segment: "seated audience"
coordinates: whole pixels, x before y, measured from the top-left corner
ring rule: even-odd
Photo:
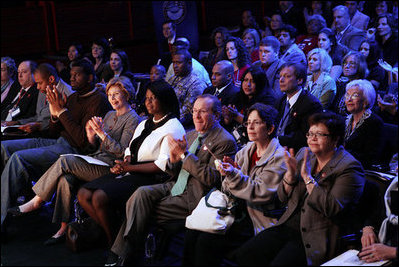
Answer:
[[[295,40],[297,36],[297,30],[293,26],[286,24],[281,27],[279,34],[278,39],[280,43],[280,50],[279,57],[283,60],[288,63],[299,63],[307,66],[306,57],[303,51],[299,48],[297,44],[295,44]]]
[[[140,121],[140,117],[136,113],[130,106],[128,99],[134,96],[134,89],[128,78],[124,77],[118,77],[110,80],[107,86],[106,91],[108,99],[114,110],[109,111],[104,118],[94,116],[86,123],[86,132],[89,143],[95,146],[97,142],[101,142],[99,148],[93,153],[88,155],[106,164],[104,165],[98,165],[89,163],[77,155],[69,155],[61,156],[44,174],[32,188],[35,193],[35,197],[23,205],[9,209],[12,214],[19,215],[38,209],[45,202],[51,201],[53,194],[56,193],[52,223],[61,223],[60,229],[49,239],[45,243],[45,245],[52,245],[65,240],[65,235],[70,218],[74,193],[77,189],[73,184],[88,182],[106,174],[110,174],[110,168],[116,159],[122,158],[124,150],[128,147],[129,142],[132,137],[133,133]],[[72,176],[73,181],[68,181],[68,176]]]
[[[279,59],[280,43],[276,37],[272,36],[267,36],[260,41],[259,48],[259,54],[260,60],[253,63],[252,65],[260,67],[265,71],[267,78],[270,89],[271,88],[273,95],[276,100],[282,96],[279,85],[279,71],[282,65],[286,61]]]
[[[179,119],[183,126],[187,129],[191,128],[193,124],[191,113],[192,108],[195,100],[197,96],[202,94],[205,88],[207,87],[205,82],[201,79],[193,72],[192,63],[192,58],[190,52],[186,49],[175,50],[172,56],[173,69],[175,74],[166,81],[171,85],[175,92],[179,102],[180,114],[180,119]]]
[[[393,5],[394,1],[366,1],[365,6],[372,10],[370,10],[371,17],[369,25],[377,25],[378,23],[378,17],[381,15],[389,13],[393,14]]]
[[[279,8],[278,12],[279,11],[285,24],[292,25],[296,25],[297,32],[300,33],[304,33],[306,32],[306,28],[304,16],[303,12],[300,7],[296,5],[296,2],[292,1],[278,1]]]
[[[254,29],[258,31],[259,36],[261,36],[261,31],[254,15],[254,13],[253,11],[249,9],[245,9],[244,11],[243,9],[241,16],[241,20],[240,25],[236,28],[230,31],[235,37],[240,38],[241,38],[243,34],[246,29],[250,28]]]
[[[240,217],[235,213],[236,219],[234,223],[225,235],[207,233],[194,230],[187,230],[185,236],[185,242],[183,258],[183,265],[192,266],[220,266],[223,256],[228,252],[238,247],[251,236],[275,225],[283,210],[277,199],[276,190],[286,169],[284,161],[285,150],[275,137],[277,111],[272,107],[261,103],[257,103],[249,108],[248,120],[246,125],[250,142],[235,155],[235,162],[230,158],[224,157],[222,166],[219,170],[224,179],[222,185],[223,191],[245,201],[247,210],[252,223],[245,221],[239,222]]]
[[[241,80],[246,69],[250,67],[250,56],[247,50],[243,41],[239,38],[231,37],[226,40],[225,47],[225,59],[231,61],[234,67],[234,72],[233,81],[236,87],[241,87]]]
[[[146,97],[145,104],[149,114],[149,118],[141,122],[135,130],[132,138],[125,152],[124,160],[116,160],[114,165],[110,170],[112,174],[107,174],[101,177],[83,185],[78,192],[78,201],[83,208],[104,230],[107,237],[108,245],[111,246],[115,239],[119,227],[120,221],[117,215],[117,211],[124,211],[126,202],[135,190],[140,186],[154,184],[162,182],[165,177],[165,173],[170,148],[167,140],[167,136],[172,136],[177,139],[182,139],[185,133],[183,126],[178,120],[179,114],[179,110],[178,101],[172,87],[164,81],[156,81],[149,86],[146,92]]]
[[[36,106],[36,112],[34,116],[28,118],[16,120],[12,122],[21,125],[19,129],[25,132],[31,134],[27,137],[37,136],[38,137],[46,137],[49,126],[50,118],[50,113],[49,104],[46,98],[46,94],[47,86],[53,90],[57,90],[58,93],[63,96],[68,97],[74,92],[70,85],[66,84],[59,76],[55,68],[51,65],[47,63],[42,63],[36,69],[33,74],[36,85],[39,91]]]
[[[380,117],[372,112],[371,109],[374,105],[376,97],[375,91],[371,83],[367,80],[355,80],[350,82],[346,86],[346,92],[344,96],[346,108],[349,113],[346,120],[346,127],[344,143],[345,149],[353,155],[356,159],[360,161],[365,169],[370,169],[373,164],[378,164],[381,153],[383,121]]]
[[[323,49],[319,48],[315,48],[309,52],[308,57],[308,75],[306,83],[304,87],[307,90],[316,97],[318,98],[324,110],[329,109],[334,99],[336,91],[336,85],[334,80],[329,76],[329,72],[332,66],[332,61],[330,57],[327,52]]]
[[[302,51],[304,52],[305,56],[308,56],[308,52],[317,47],[318,41],[318,35],[321,29],[325,28],[327,25],[325,19],[320,15],[315,15],[309,16],[307,20],[306,21],[307,33],[302,35],[300,35],[297,37],[295,42]]]
[[[310,1],[310,8],[309,8],[305,6],[303,10],[305,21],[307,21],[307,18],[312,15],[319,15],[323,17],[326,21],[327,25],[329,26],[332,24],[333,20],[332,16],[331,7],[332,1]]]
[[[18,79],[20,86],[19,91],[16,95],[12,94],[9,94],[2,105],[1,116],[1,120],[3,125],[13,125],[17,124],[17,120],[31,117],[35,115],[36,111],[36,105],[39,93],[36,86],[33,74],[37,67],[37,63],[31,60],[27,60],[20,63],[18,67]]]
[[[386,212],[386,217],[382,223],[377,237],[373,226],[367,226],[363,227],[361,241],[362,245],[362,249],[358,255],[359,259],[367,263],[371,263],[383,260],[393,260],[392,266],[396,266],[398,259],[398,212],[398,177],[397,174],[388,187],[384,196],[384,201]]]
[[[200,61],[205,68],[208,72],[211,77],[213,67],[216,63],[224,59],[225,52],[224,49],[225,45],[225,41],[230,37],[230,33],[227,28],[223,27],[216,27],[212,32],[211,36],[211,40],[214,46],[214,48],[210,50],[207,56],[201,60]]]
[[[340,236],[347,234],[346,229],[353,219],[353,211],[362,194],[365,181],[363,168],[355,158],[342,147],[345,125],[343,120],[333,113],[318,113],[310,117],[309,122],[310,127],[306,135],[308,147],[302,148],[295,156],[294,150],[290,149],[290,156],[285,155],[285,163],[288,168],[277,189],[278,198],[282,203],[287,205],[287,209],[274,227],[267,228],[245,243],[235,252],[235,258],[238,265],[246,266],[263,265],[279,266],[302,265],[316,266],[336,256],[339,251],[337,240]]]
[[[335,31],[337,43],[343,44],[350,49],[354,51],[358,51],[361,43],[366,37],[365,32],[351,25],[350,20],[350,16],[348,8],[345,6],[339,5],[334,7],[333,11],[334,21],[332,28],[336,30]]]
[[[83,59],[73,63],[71,71],[71,83],[72,89],[76,91],[66,99],[61,96],[58,91],[47,88],[47,99],[51,116],[49,128],[50,136],[58,139],[46,138],[33,138],[27,139],[9,140],[1,142],[2,167],[4,166],[1,176],[1,221],[4,221],[8,207],[16,205],[16,200],[26,188],[31,188],[31,181],[37,181],[44,172],[58,159],[61,154],[76,153],[83,154],[87,154],[89,150],[89,143],[86,135],[85,128],[86,123],[94,116],[104,116],[110,109],[110,105],[106,98],[105,94],[94,87],[94,81],[95,73],[92,64]]]
[[[311,115],[322,111],[322,107],[319,100],[308,91],[303,89],[307,78],[305,65],[304,67],[302,64],[286,63],[282,66],[280,73],[280,89],[283,95],[278,101],[277,99],[275,106],[278,112],[277,136],[281,145],[289,147],[297,151],[302,147],[306,146],[306,134],[309,128],[308,119]]]
[[[376,39],[380,46],[383,52],[383,60],[387,62],[391,65],[394,66],[398,64],[398,35],[397,31],[398,31],[397,23],[394,18],[392,14],[383,14],[378,17],[377,26],[377,35]]]
[[[126,204],[126,218],[121,227],[109,254],[106,264],[114,264],[119,261],[126,265],[136,263],[143,257],[144,241],[150,223],[158,225],[177,220],[185,220],[191,213],[203,196],[213,187],[220,185],[221,175],[214,165],[215,157],[220,160],[225,156],[232,157],[238,151],[233,137],[219,125],[218,121],[220,117],[221,107],[220,101],[213,95],[200,95],[195,102],[193,109],[193,119],[196,129],[186,134],[187,138],[180,139],[168,138],[170,149],[170,155],[166,160],[167,172],[172,175],[173,180],[161,184],[139,187],[128,200]],[[206,144],[207,149],[203,149]]]
[[[318,47],[323,49],[327,51],[330,56],[332,60],[333,64],[330,71],[330,76],[336,81],[341,76],[342,72],[342,60],[347,53],[348,53],[350,49],[341,44],[337,43],[334,32],[328,28],[323,28],[320,32],[318,38]]]
[[[225,126],[228,131],[232,133],[239,145],[244,145],[247,141],[246,131],[242,124],[246,121],[246,117],[247,111],[254,103],[262,103],[270,105],[273,105],[275,100],[268,85],[267,77],[261,68],[253,66],[245,70],[242,80],[240,91],[238,95],[237,102],[222,107],[222,114]]]
[[[343,59],[342,62],[343,73],[336,83],[337,88],[336,95],[332,104],[331,109],[335,112],[342,115],[347,116],[347,111],[345,106],[345,102],[344,95],[346,91],[346,87],[348,83],[354,80],[361,79],[365,79],[369,72],[366,61],[365,57],[359,52],[350,51]]]
[[[384,69],[379,66],[378,62],[382,57],[382,52],[378,45],[375,41],[365,40],[361,44],[359,51],[366,59],[367,65],[369,72],[366,79],[370,81],[374,87],[376,91],[384,91],[387,86],[386,78]]]
[[[3,102],[5,100],[8,95],[10,95],[9,100],[10,98],[10,101],[15,97],[19,90],[20,86],[17,80],[17,75],[18,73],[16,65],[14,59],[13,59],[9,57],[1,57],[1,102],[2,106],[4,106],[9,105],[7,103]]]
[[[244,31],[244,32],[241,38],[244,42],[246,48],[250,56],[250,63],[252,63],[258,60],[259,60],[259,52],[258,47],[260,39],[258,32],[254,29],[249,28]]]
[[[74,42],[68,47],[67,56],[67,61],[65,65],[64,62],[58,61],[56,61],[56,65],[55,65],[59,75],[67,84],[71,84],[70,77],[70,73],[72,66],[73,62],[83,58],[84,54],[83,46],[79,43],[78,42]]]

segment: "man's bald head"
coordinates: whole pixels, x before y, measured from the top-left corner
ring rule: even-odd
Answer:
[[[222,60],[222,61],[217,62],[214,66],[212,70],[212,75],[211,79],[212,81],[212,85],[217,88],[220,88],[225,86],[232,81],[233,76],[234,72],[234,67],[232,63],[230,61],[226,60]]]

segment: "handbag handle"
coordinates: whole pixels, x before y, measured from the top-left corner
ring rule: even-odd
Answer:
[[[214,191],[218,190],[218,189],[214,187],[215,188],[213,188],[206,194],[205,199],[205,203],[207,207],[215,208],[225,212],[227,212],[234,208],[236,205],[236,203],[233,203],[232,207],[228,208],[229,207],[214,206],[209,203],[208,200],[210,196]]]

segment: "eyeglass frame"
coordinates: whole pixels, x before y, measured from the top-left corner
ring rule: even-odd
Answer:
[[[331,134],[319,133],[320,132],[313,133],[307,132],[305,135],[307,139],[316,137],[318,139],[323,137],[327,137],[331,136]]]
[[[197,110],[193,108],[194,109],[190,109],[190,113],[193,115],[195,115],[197,113],[201,114],[199,115],[202,116],[204,114],[210,113],[210,111],[208,110],[204,111],[206,110],[200,110],[202,109]]]
[[[260,121],[256,120],[254,121],[247,122],[249,121],[247,121],[243,123],[244,127],[248,127],[249,125],[253,124],[257,127],[262,126],[260,125],[266,124],[264,121]]]
[[[345,93],[344,98],[344,100],[348,101],[349,99],[354,100],[359,99],[362,97],[359,95],[360,94],[356,92],[350,95],[347,93]]]

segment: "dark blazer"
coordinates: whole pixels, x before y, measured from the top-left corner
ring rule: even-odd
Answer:
[[[231,82],[221,93],[218,97],[218,98],[221,102],[222,106],[236,103],[238,95],[238,94],[240,90],[239,88],[235,86],[233,82]],[[209,86],[211,87],[207,87],[203,92],[203,94],[208,94],[215,95],[216,88],[213,86]]]
[[[280,144],[289,148],[294,148],[295,151],[297,151],[302,147],[307,146],[306,134],[309,128],[308,119],[311,115],[315,113],[322,112],[322,107],[318,99],[314,96],[307,90],[302,90],[302,91],[295,104],[291,107],[289,115],[287,124],[283,136],[278,137]],[[278,111],[278,125],[284,115],[284,111],[287,99],[285,93],[277,102],[275,107]]]
[[[5,99],[4,100],[1,104],[1,110],[5,109],[11,102],[16,96],[20,90],[21,89],[21,85],[19,84],[18,80],[15,80],[12,84],[10,89]]]
[[[212,128],[202,142],[202,146],[198,151],[196,155],[189,153],[181,165],[181,162],[173,164],[172,168],[167,168],[167,171],[175,182],[182,167],[184,169],[191,174],[188,179],[187,185],[185,190],[181,196],[177,197],[168,196],[161,201],[158,205],[167,205],[174,209],[174,207],[179,206],[189,210],[189,214],[197,206],[200,200],[211,188],[216,186],[221,187],[221,179],[220,172],[216,169],[214,164],[215,158],[207,151],[203,149],[204,145],[219,159],[223,159],[223,156],[228,156],[234,158],[234,156],[237,151],[237,146],[233,136],[217,123],[214,128]],[[193,131],[187,133],[187,139],[188,147],[190,147],[194,140],[195,140],[199,132]],[[175,183],[174,181],[168,183]]]
[[[276,191],[281,202],[288,204],[287,209],[276,225],[284,224],[300,207],[300,225],[302,240],[306,253],[308,265],[318,266],[328,260],[336,256],[338,252],[338,243],[339,237],[352,231],[351,226],[353,222],[353,211],[354,211],[363,191],[365,181],[363,168],[360,163],[341,146],[340,146],[335,153],[332,159],[325,165],[321,171],[321,177],[311,194],[306,197],[307,191],[305,183],[301,177],[297,177],[299,181],[288,196],[283,189],[283,180]],[[304,152],[304,148],[297,153],[296,158],[298,161],[297,168],[301,168]],[[313,174],[315,168],[316,156],[309,151],[310,162]]]
[[[377,114],[371,113],[370,117],[364,120],[363,124],[352,133],[344,142],[344,146],[347,151],[353,155],[356,159],[360,161],[365,169],[370,168],[372,164],[379,164],[378,160],[381,158],[382,138],[383,121]]]
[[[12,119],[16,121],[19,119],[28,118],[34,116],[36,113],[36,107],[38,96],[39,91],[38,90],[36,84],[33,84],[24,95],[22,92],[23,96],[20,100],[16,99],[15,101],[11,103],[6,106],[2,106],[1,115],[1,120],[5,120],[7,118],[8,112],[14,105],[18,103],[18,106],[21,112]],[[18,94],[19,90],[18,91],[16,95],[15,93],[14,98]],[[11,101],[13,100],[12,98]]]

